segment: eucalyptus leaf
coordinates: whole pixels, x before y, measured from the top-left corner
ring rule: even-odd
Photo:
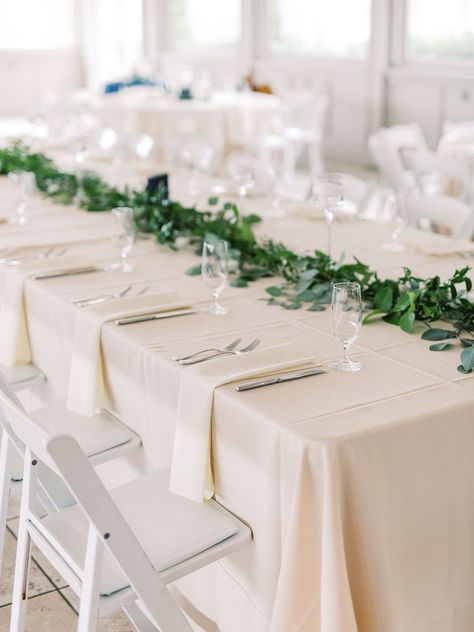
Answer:
[[[244,279],[241,277],[239,277],[234,279],[230,281],[230,286],[233,287],[239,288],[248,287],[248,282]]]
[[[191,267],[186,270],[186,274],[189,276],[197,276],[201,274],[201,264],[198,264],[198,265]]]
[[[432,345],[428,348],[432,351],[442,351],[453,347],[452,343],[442,342],[441,343],[437,343]]]
[[[274,297],[282,296],[283,295],[283,291],[281,288],[274,286],[270,287],[267,287],[265,291],[269,294]]]
[[[455,331],[438,328],[431,328],[422,333],[421,337],[423,340],[438,341],[454,338],[456,337]]]
[[[386,312],[390,311],[392,305],[393,299],[393,288],[388,286],[382,286],[376,293],[374,299],[374,306],[378,309],[384,310]]]
[[[474,346],[471,346],[464,349],[461,353],[461,363],[463,367],[467,372],[471,371],[474,367]]]

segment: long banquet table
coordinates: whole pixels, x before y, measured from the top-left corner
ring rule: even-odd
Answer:
[[[181,581],[177,586],[183,603],[205,629],[233,632],[472,632],[474,619],[474,464],[474,380],[456,372],[459,349],[432,354],[427,343],[381,321],[363,327],[354,349],[364,368],[356,374],[332,373],[239,394],[231,383],[216,389],[212,433],[212,462],[218,500],[252,526],[254,540],[248,548]],[[205,314],[121,327],[108,323],[102,328],[102,353],[111,408],[144,440],[141,453],[101,471],[109,484],[117,484],[141,472],[171,464],[180,374],[185,370],[171,358],[197,344],[203,347],[226,344],[238,335],[246,339],[261,337],[263,347],[287,339],[323,363],[342,352],[330,332],[330,312],[287,311],[261,302],[268,279],[244,289],[226,289],[223,300],[230,313],[222,318]],[[99,290],[149,286],[151,291],[177,291],[182,298],[198,306],[208,303],[210,290],[184,272],[197,261],[191,249],[174,253],[149,241],[138,241],[131,256],[136,270],[128,275],[110,271],[24,283],[29,335],[35,364],[48,376],[43,395],[64,398],[67,390],[77,309],[68,301]],[[94,214],[36,199],[31,211],[33,222],[28,226],[0,225],[0,248],[68,242],[69,254],[82,254],[106,264],[116,256],[107,239],[111,219],[108,214]],[[432,257],[409,247],[401,256],[383,252],[379,246],[389,232],[384,226],[356,221],[335,224],[335,251],[353,254],[376,268],[381,276],[397,276],[403,263],[420,275],[448,275],[467,262],[460,256]],[[300,251],[326,245],[325,223],[289,217],[265,221],[256,229]],[[445,238],[407,229],[401,240],[418,247],[445,243]],[[0,178],[0,213],[11,211],[12,183]],[[254,201],[256,211],[263,203]]]

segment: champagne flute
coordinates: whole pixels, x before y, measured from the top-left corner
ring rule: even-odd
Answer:
[[[15,216],[11,217],[9,221],[14,224],[23,225],[27,223],[28,221],[26,214],[26,210],[31,197],[36,190],[36,181],[34,172],[18,171],[14,179],[18,186],[19,190],[19,197]]]
[[[219,303],[219,297],[227,284],[228,276],[228,251],[227,242],[219,240],[217,241],[204,241],[203,246],[201,268],[202,281],[207,287],[211,288],[214,301],[210,306],[203,308],[203,311],[216,315],[223,315],[227,313],[228,309]]]
[[[331,258],[332,246],[332,227],[334,219],[334,210],[343,202],[344,196],[344,188],[341,176],[335,173],[328,173],[314,177],[312,185],[312,194],[313,198],[324,210],[325,217],[328,231],[328,249],[327,254]]]
[[[359,371],[362,368],[360,363],[349,358],[349,350],[354,341],[356,340],[361,326],[362,316],[362,312],[361,289],[359,283],[344,282],[333,284],[332,303],[332,327],[333,333],[337,340],[343,344],[344,353],[342,358],[332,362],[329,366],[336,371],[351,372]]]
[[[255,170],[252,157],[243,156],[234,156],[230,158],[227,164],[227,174],[228,178],[235,187],[239,197],[239,209],[243,212],[245,209],[245,202],[249,189],[255,185],[256,180]]]
[[[126,260],[134,243],[136,235],[136,230],[134,222],[134,210],[129,207],[117,207],[112,210],[112,215],[114,219],[114,232],[111,238],[111,242],[119,248],[120,252],[120,261],[112,264],[110,269],[126,273],[133,271],[134,267]]]

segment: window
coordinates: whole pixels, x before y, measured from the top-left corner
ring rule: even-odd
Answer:
[[[407,29],[405,48],[405,56],[407,60],[431,61],[442,60],[463,60],[474,61],[474,0],[439,0],[435,2],[431,0],[408,0]]]
[[[0,0],[0,48],[5,49],[64,49],[74,47],[76,42],[74,0]]]
[[[322,57],[351,58],[362,58],[367,55],[370,38],[371,12],[371,0],[313,0],[269,0],[269,43],[270,53],[288,53],[316,55]]]
[[[138,0],[100,0],[92,4],[94,12],[92,20],[95,32],[96,42],[95,74],[101,82],[126,79],[137,70],[143,59],[143,11],[142,2]]]
[[[221,49],[236,49],[241,39],[242,22],[241,9],[241,0],[173,0],[171,4],[171,20],[173,32],[173,47],[180,50],[187,49],[200,49],[204,50]]]

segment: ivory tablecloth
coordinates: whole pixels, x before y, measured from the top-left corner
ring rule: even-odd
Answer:
[[[217,498],[251,525],[255,537],[251,545],[244,550],[179,582],[184,602],[206,629],[238,632],[472,632],[474,625],[474,381],[456,372],[459,350],[431,353],[426,342],[382,322],[363,327],[354,350],[364,367],[358,374],[329,374],[239,394],[231,383],[217,389],[214,402],[212,457]],[[172,361],[174,355],[203,346],[226,343],[238,335],[247,340],[259,336],[267,347],[287,341],[323,362],[341,353],[330,332],[330,312],[285,311],[260,302],[267,279],[245,289],[227,289],[223,296],[230,313],[221,319],[202,313],[187,317],[122,327],[104,324],[102,342],[105,377],[112,407],[143,438],[144,450],[104,473],[109,483],[118,483],[136,473],[171,463],[180,371],[187,370]],[[66,397],[77,309],[68,300],[104,288],[149,285],[152,292],[177,291],[182,299],[198,306],[210,300],[209,292],[197,278],[186,277],[183,270],[196,262],[192,252],[173,253],[150,243],[138,243],[131,257],[137,270],[129,276],[107,271],[79,277],[25,282],[26,311],[34,362],[48,375],[47,394]],[[379,249],[389,230],[377,225],[353,222],[334,225],[335,251],[344,251],[376,266],[381,276],[398,274],[403,263],[417,273],[447,275],[467,261],[457,257],[436,258],[410,250],[395,256]],[[326,245],[325,223],[289,218],[261,224],[258,230],[302,251]],[[61,242],[63,217],[87,219],[92,240],[107,219],[93,214],[86,216],[73,208],[59,212],[56,223],[48,218],[48,240]],[[14,229],[0,224],[0,249],[36,238],[33,226]],[[83,253],[103,261],[115,253],[104,241],[71,245],[68,256]],[[402,240],[427,247],[434,236],[407,229]],[[0,182],[0,197],[7,198],[9,183]]]

